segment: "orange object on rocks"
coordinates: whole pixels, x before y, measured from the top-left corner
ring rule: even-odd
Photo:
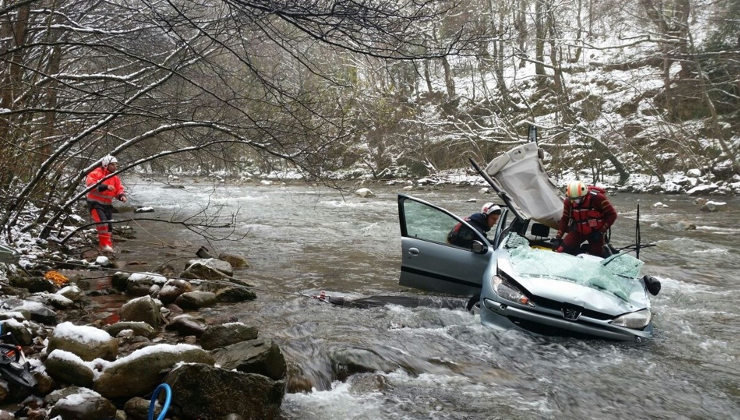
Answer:
[[[54,283],[54,284],[58,286],[62,286],[68,283],[70,281],[67,277],[60,273],[52,270],[45,273],[44,276],[45,279],[50,281]]]

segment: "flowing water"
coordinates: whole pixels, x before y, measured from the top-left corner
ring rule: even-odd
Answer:
[[[645,272],[661,279],[664,289],[652,300],[656,338],[641,345],[569,338],[542,338],[515,331],[497,331],[481,326],[478,314],[465,311],[463,301],[439,299],[439,305],[408,306],[393,304],[363,308],[337,306],[309,297],[324,291],[327,295],[358,298],[376,295],[420,296],[424,293],[399,287],[400,242],[396,198],[403,186],[372,186],[377,197],[363,198],[322,187],[302,185],[215,186],[201,182],[179,190],[141,181],[130,184],[132,203],[156,208],[155,216],[180,220],[199,212],[216,223],[236,214],[235,241],[210,242],[174,224],[134,222],[137,238],[123,247],[131,251],[120,259],[158,264],[168,261],[179,270],[200,245],[246,255],[252,267],[235,273],[255,286],[258,300],[205,310],[207,317],[237,317],[240,321],[259,327],[261,337],[274,339],[282,348],[293,376],[306,378],[313,386],[313,391],[286,394],[281,410],[285,419],[320,419],[649,418],[740,418],[740,327],[738,286],[740,198],[717,198],[729,204],[717,213],[700,212],[692,197],[618,194],[611,200],[621,215],[613,229],[612,243],[618,246],[633,243],[637,201],[641,204],[642,239],[657,244],[641,251]],[[466,217],[495,196],[479,194],[479,187],[445,187],[417,189],[407,192]],[[352,375],[350,359],[376,371]],[[696,230],[683,230],[688,223],[696,226]],[[652,206],[661,200],[668,208]]]

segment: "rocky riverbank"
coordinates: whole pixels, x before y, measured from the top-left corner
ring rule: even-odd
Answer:
[[[233,277],[233,268],[247,264],[243,256],[222,254],[217,258],[199,258],[188,261],[181,273],[166,265],[156,272],[136,272],[115,269],[126,264],[114,258],[90,253],[82,260],[65,259],[57,251],[36,255],[37,261],[26,270],[16,269],[14,265],[5,265],[0,275],[0,320],[5,342],[16,342],[23,351],[33,378],[33,386],[14,379],[7,366],[0,384],[0,418],[46,419],[59,417],[66,419],[146,419],[152,392],[161,383],[168,383],[173,393],[168,419],[277,418],[286,388],[286,363],[278,344],[261,337],[256,326],[233,319],[208,319],[200,314],[199,309],[255,299],[256,295],[250,285]]]

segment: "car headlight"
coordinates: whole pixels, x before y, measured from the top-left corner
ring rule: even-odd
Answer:
[[[523,305],[534,306],[526,295],[516,285],[499,275],[495,275],[492,279],[493,283],[493,289],[496,294],[502,298],[510,301],[519,303]]]
[[[650,323],[652,315],[650,310],[646,309],[634,312],[625,314],[614,319],[611,323],[613,325],[620,326],[633,329],[642,329]]]

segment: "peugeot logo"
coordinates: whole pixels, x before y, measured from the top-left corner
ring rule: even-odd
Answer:
[[[581,315],[581,311],[577,309],[564,307],[562,308],[563,318],[570,321],[577,321]]]

